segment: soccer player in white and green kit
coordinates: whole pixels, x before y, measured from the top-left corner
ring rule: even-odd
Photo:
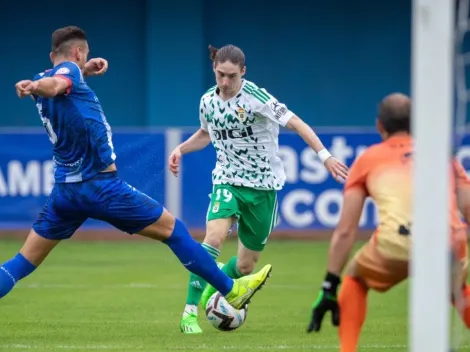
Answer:
[[[316,152],[330,173],[339,181],[347,178],[348,168],[329,153],[313,130],[297,116],[265,90],[242,78],[246,72],[244,52],[236,46],[228,45],[220,49],[210,48],[217,85],[209,89],[202,97],[200,103],[200,129],[172,152],[169,158],[169,167],[175,176],[178,174],[179,164],[182,155],[203,149],[212,142],[217,154],[216,164],[212,173],[213,189],[207,216],[207,228],[203,246],[216,261],[220,251],[222,244],[233,225],[237,222],[238,228],[239,246],[237,256],[232,257],[221,269],[231,278],[239,278],[252,272],[259,257],[277,220],[277,191],[283,188],[285,180],[284,167],[278,154],[278,142],[279,126],[286,127],[297,132],[310,147]],[[180,326],[182,333],[194,334],[202,332],[197,319],[199,302],[204,307],[215,289],[198,276],[190,274],[187,300]]]

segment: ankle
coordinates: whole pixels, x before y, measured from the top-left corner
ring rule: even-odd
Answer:
[[[190,304],[186,304],[183,314],[183,317],[185,317],[189,315],[198,315],[198,309],[197,305]]]
[[[237,280],[233,280],[233,285],[231,291],[224,297],[230,297],[238,295],[239,289],[239,284]]]

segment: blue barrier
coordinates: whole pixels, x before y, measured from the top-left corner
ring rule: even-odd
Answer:
[[[44,132],[40,133],[0,133],[0,229],[29,228],[43,205],[53,185],[53,171],[51,157],[51,146]],[[333,228],[338,220],[342,197],[342,185],[335,182],[327,172],[314,154],[297,135],[288,132],[281,133],[279,153],[284,162],[287,178],[284,189],[279,192],[279,216],[278,230],[307,229],[316,230]],[[117,155],[117,164],[121,177],[132,185],[165,204],[171,199],[175,200],[166,182],[166,161],[169,153],[165,131],[150,132],[132,131],[114,133],[113,139]],[[178,180],[180,199],[176,201],[181,217],[188,227],[202,229],[205,225],[206,212],[209,202],[208,195],[211,191],[211,172],[215,162],[215,152],[210,145],[204,150],[184,156],[182,160],[182,172]],[[324,143],[336,157],[349,165],[366,147],[379,141],[379,137],[375,132],[345,131],[319,133]],[[369,201],[364,210],[360,226],[364,229],[373,229],[378,222],[376,207]],[[458,155],[467,171],[470,171],[470,135],[466,135]],[[108,227],[103,222],[89,221],[84,226],[91,227]],[[186,140],[191,134],[179,129],[180,140]]]
[[[44,132],[23,134],[17,133],[0,134],[0,228],[6,229],[15,228],[27,228],[31,226],[46,200],[53,186],[53,164],[51,160],[51,145],[46,134]],[[117,162],[120,176],[131,184],[160,202],[165,203],[165,195],[164,170],[166,157],[165,152],[165,136],[161,133],[134,133],[118,133],[113,135],[113,140],[117,155]],[[86,222],[86,227],[107,227],[108,225],[101,222],[91,220]]]

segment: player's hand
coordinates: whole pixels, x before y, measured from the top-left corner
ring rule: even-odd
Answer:
[[[323,319],[327,312],[331,312],[332,325],[339,326],[340,320],[340,312],[337,300],[336,291],[340,281],[339,277],[333,274],[327,273],[322,289],[319,293],[317,298],[313,305],[310,322],[307,331],[309,333],[313,331],[317,332],[320,331]]]
[[[106,72],[108,68],[108,61],[102,58],[92,58],[85,64],[85,68],[83,74],[86,76],[93,76],[102,75]]]
[[[36,90],[37,86],[37,81],[25,80],[24,80],[17,82],[15,85],[16,92],[18,96],[18,97],[22,98],[31,95]]]
[[[170,170],[176,178],[178,176],[179,170],[180,161],[182,154],[180,148],[176,147],[170,155],[169,158],[169,168]]]
[[[345,181],[348,175],[349,170],[348,167],[338,160],[332,156],[326,160],[324,164],[328,171],[330,172],[337,182],[343,182]]]

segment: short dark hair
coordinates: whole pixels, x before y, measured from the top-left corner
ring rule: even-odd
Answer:
[[[411,100],[407,96],[400,94],[391,94],[382,100],[378,108],[378,119],[381,123],[385,131],[389,134],[393,134],[399,132],[406,132],[410,133],[411,123]]]
[[[241,49],[233,45],[226,45],[219,49],[216,48],[209,44],[210,56],[211,60],[216,64],[221,63],[228,61],[235,65],[238,65],[242,70],[245,65],[245,55]]]
[[[87,40],[85,31],[78,27],[74,26],[68,26],[66,27],[60,28],[54,31],[51,38],[52,46],[52,52],[59,54],[66,54],[70,48],[69,43],[74,40],[81,40],[85,41]]]

